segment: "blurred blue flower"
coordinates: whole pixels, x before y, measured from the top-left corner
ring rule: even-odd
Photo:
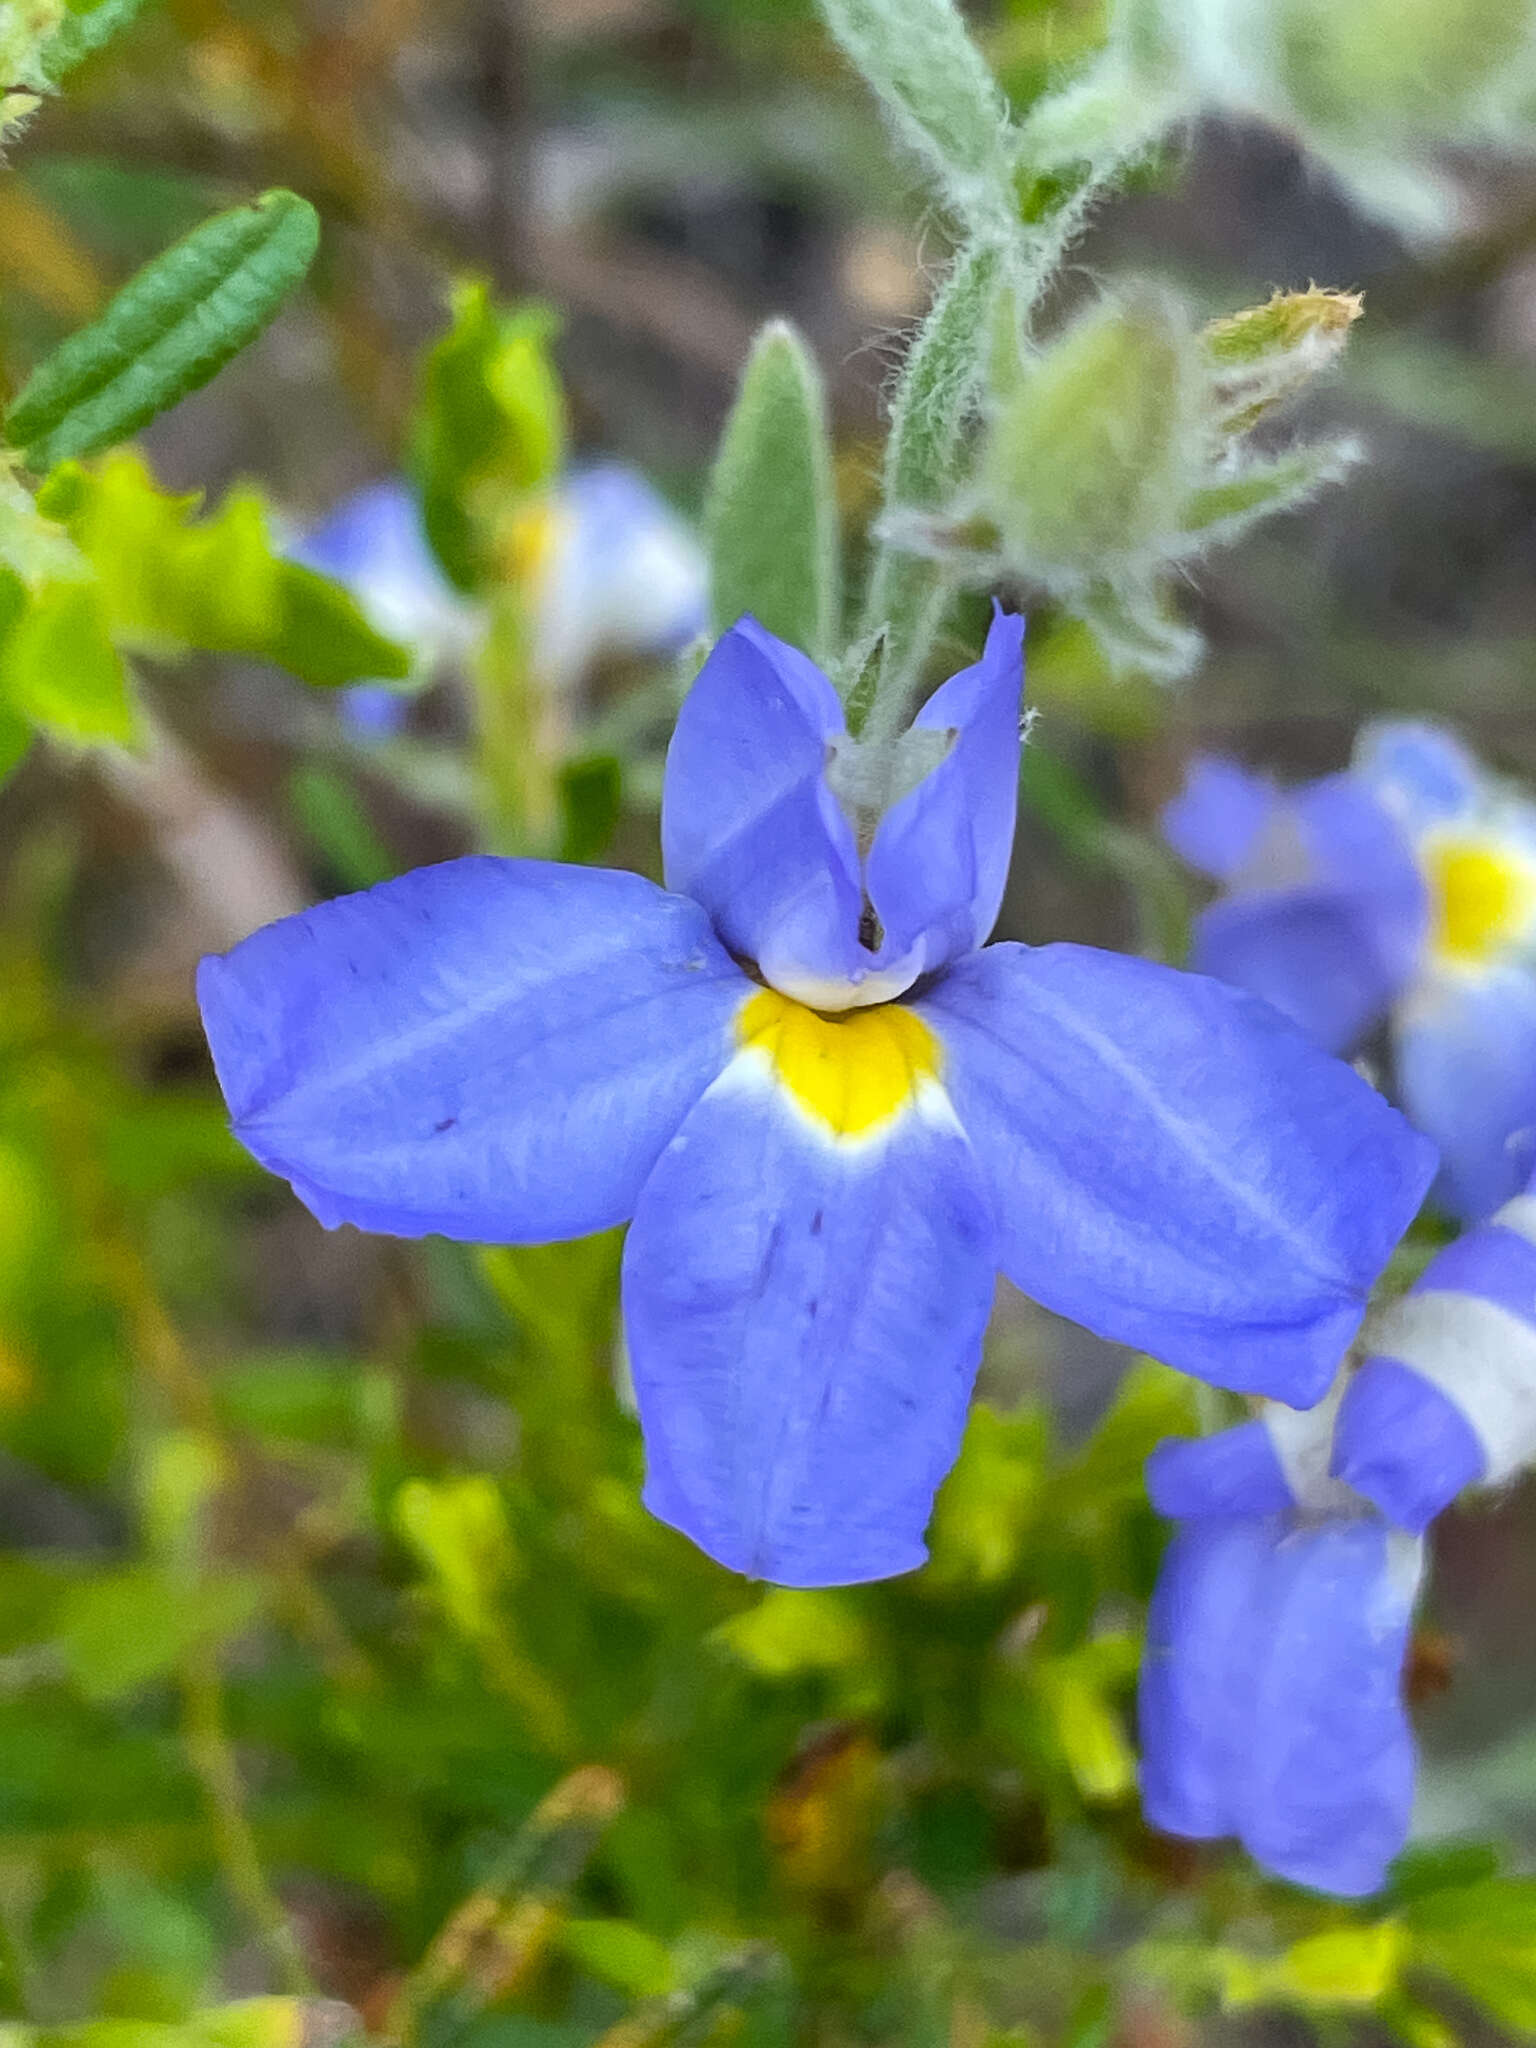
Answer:
[[[600,659],[615,656],[663,656],[678,652],[706,629],[707,571],[700,544],[683,521],[635,471],[608,462],[575,467],[551,491],[532,499],[513,521],[508,538],[509,567],[529,593],[532,610],[532,667],[542,687],[556,695],[576,688]],[[377,629],[415,649],[422,674],[467,654],[483,630],[484,609],[458,593],[443,574],[429,545],[415,498],[403,479],[372,484],[354,494],[295,545],[295,558],[347,585]],[[410,695],[386,684],[363,684],[344,693],[347,717],[361,738],[386,737],[404,725]]]
[[[1009,869],[1019,771],[1022,620],[997,612],[981,660],[943,685],[920,713],[884,815],[851,817],[835,793],[880,768],[849,739],[836,691],[809,659],[746,618],[717,644],[682,708],[668,755],[662,829],[666,889],[634,874],[487,857],[448,862],[280,921],[202,968],[198,990],[235,1132],[326,1224],[489,1241],[547,1241],[632,1221],[624,1259],[624,1310],[654,1511],[730,1568],[798,1586],[854,1582],[915,1568],[935,1488],[956,1457],[998,1266],[1045,1306],[1223,1384],[1316,1401],[1360,1321],[1367,1292],[1433,1172],[1432,1149],[1355,1074],[1251,997],[1156,964],[1071,945],[986,947]]]
[[[451,586],[428,545],[416,499],[403,479],[374,482],[352,494],[289,549],[294,559],[347,587],[375,629],[409,648],[415,655],[418,680],[447,662],[463,656],[481,632],[480,611]],[[342,693],[343,714],[359,738],[382,740],[401,730],[408,715],[411,691],[382,682],[354,685]]]
[[[1397,1090],[1408,1115],[1442,1150],[1444,1204],[1465,1221],[1485,1216],[1522,1186],[1536,1161],[1536,807],[1486,775],[1450,735],[1429,725],[1391,721],[1365,727],[1351,769],[1288,791],[1228,760],[1200,759],[1162,821],[1168,840],[1185,859],[1223,883],[1223,892],[1197,921],[1191,965],[1264,997],[1331,1051],[1348,1052],[1384,1021],[1390,1021]]]
[[[1466,1485],[1501,1482],[1536,1459],[1536,1193],[1527,1190],[1436,1255],[1412,1289],[1388,1308],[1372,1329],[1372,1353],[1348,1384],[1337,1425],[1336,1473],[1401,1527],[1420,1532]]]
[[[1155,1507],[1181,1524],[1165,1556],[1149,1612],[1139,1700],[1143,1808],[1152,1826],[1199,1840],[1235,1835],[1261,1866],[1300,1885],[1348,1897],[1376,1891],[1407,1836],[1413,1798],[1415,1754],[1402,1699],[1402,1674],[1422,1565],[1422,1545],[1388,1523],[1325,1471],[1335,1404],[1331,1399],[1305,1415],[1270,1407],[1262,1417],[1205,1439],[1165,1442],[1148,1461],[1146,1481]]]

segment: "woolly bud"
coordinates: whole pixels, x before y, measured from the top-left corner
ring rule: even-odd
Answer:
[[[1177,299],[1154,286],[1142,285],[1090,309],[1034,362],[1022,361],[1011,389],[999,393],[983,446],[975,510],[998,531],[1002,556],[1046,580],[1059,575],[1089,583],[1121,563],[1155,550],[1160,536],[1175,532],[1200,434],[1198,359],[1194,339]],[[994,387],[1003,381],[995,362]]]

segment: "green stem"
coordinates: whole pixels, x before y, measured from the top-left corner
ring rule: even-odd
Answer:
[[[183,1735],[187,1754],[207,1801],[218,1857],[231,1894],[259,1934],[288,1995],[312,1996],[315,1987],[289,1919],[267,1880],[247,1814],[237,1762],[224,1727],[222,1690],[213,1653],[199,1650],[187,1658],[182,1669]]]

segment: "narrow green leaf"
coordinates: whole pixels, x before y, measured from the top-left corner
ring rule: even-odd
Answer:
[[[773,322],[763,329],[754,346],[716,458],[705,515],[712,579],[712,615],[721,632],[747,612],[772,632],[826,664],[832,659],[840,612],[840,538],[824,395],[820,375],[800,336],[787,323]]]
[[[1362,457],[1361,445],[1350,436],[1299,447],[1276,456],[1255,459],[1234,468],[1228,475],[1192,494],[1181,512],[1182,531],[1206,546],[1233,540],[1258,520],[1300,504],[1328,485],[1341,480]]]
[[[87,0],[87,4],[72,6],[54,33],[43,46],[38,55],[40,82],[53,88],[81,62],[101,48],[134,19],[144,6],[146,0]]]
[[[1008,111],[1003,96],[952,0],[819,0],[829,30],[878,98],[898,135],[923,160],[957,216],[994,237],[1007,230],[1013,219]]]
[[[109,446],[132,435],[148,421],[203,384],[260,332],[308,268],[318,244],[319,220],[310,204],[289,191],[276,190],[208,221],[152,261],[124,286],[97,320],[70,337],[37,368],[6,416],[5,433],[36,471]]]
[[[355,791],[343,779],[318,762],[308,761],[294,770],[287,783],[288,804],[308,841],[326,862],[342,889],[350,891],[368,888],[391,877],[398,869],[374,828]]]

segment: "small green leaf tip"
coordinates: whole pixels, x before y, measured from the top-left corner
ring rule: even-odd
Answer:
[[[33,470],[44,473],[60,460],[92,454],[125,439],[211,378],[264,328],[306,272],[318,247],[319,222],[313,206],[292,192],[278,189],[209,220],[150,262],[120,290],[99,318],[75,333],[39,365],[5,417],[5,434]]]
[[[819,0],[827,28],[878,98],[896,134],[922,161],[953,214],[975,234],[1006,239],[1012,228],[1011,163],[1012,131],[1007,103],[952,0]]]
[[[834,650],[841,607],[840,533],[824,394],[820,374],[801,337],[788,323],[772,322],[757,337],[721,440],[704,514],[711,569],[711,612],[716,631],[723,631],[744,613],[827,665]]]

